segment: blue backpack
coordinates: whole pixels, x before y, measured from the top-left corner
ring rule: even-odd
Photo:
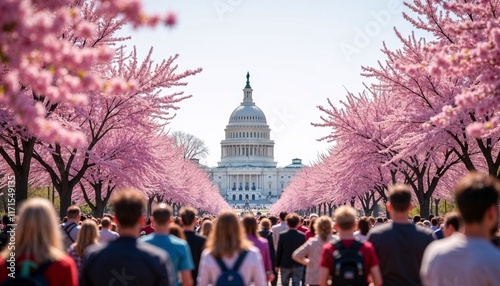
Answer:
[[[216,286],[245,286],[243,279],[238,271],[248,251],[243,251],[239,256],[232,269],[228,269],[220,257],[216,258],[218,264],[222,271],[221,275],[218,278],[216,282]]]

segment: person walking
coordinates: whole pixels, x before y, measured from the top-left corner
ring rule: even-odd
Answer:
[[[463,232],[454,232],[446,238],[431,243],[425,251],[420,272],[423,285],[427,286],[442,285],[473,285],[477,286],[500,285],[500,251],[491,243],[492,233],[498,229],[500,189],[500,182],[495,178],[485,174],[471,173],[461,179],[455,187],[455,200],[464,223]]]
[[[419,274],[422,259],[424,251],[429,244],[435,239],[435,235],[431,229],[412,224],[408,220],[408,214],[411,209],[411,189],[408,185],[397,184],[389,187],[389,200],[387,204],[387,209],[393,222],[383,224],[370,230],[367,239],[374,247],[377,255],[380,261],[380,265],[384,286],[397,286],[401,285],[414,286],[420,286],[421,282]]]
[[[270,255],[269,245],[267,239],[260,237],[257,231],[257,222],[256,218],[252,215],[245,215],[242,221],[242,224],[246,234],[246,238],[254,244],[254,246],[258,248],[261,254],[264,268],[266,272],[267,280],[270,282],[275,279],[273,269],[273,267]]]
[[[332,228],[333,222],[328,216],[322,216],[318,218],[314,218],[314,232],[316,235],[307,240],[303,245],[293,252],[292,256],[293,260],[300,263],[306,267],[305,285],[306,284],[310,286],[319,285],[319,276],[321,252],[324,244],[329,242],[333,239],[332,232]]]
[[[205,237],[195,232],[195,228],[197,224],[197,216],[198,214],[196,209],[189,207],[183,207],[180,211],[180,215],[181,221],[188,245],[189,245],[194,265],[194,268],[191,272],[194,284],[197,285],[197,280],[199,265],[200,261],[202,252],[204,249],[206,241]]]
[[[292,259],[293,252],[305,243],[305,234],[296,230],[300,222],[300,218],[297,214],[293,213],[286,216],[286,222],[288,226],[288,230],[279,234],[278,246],[276,254],[276,272],[281,272],[281,281],[282,285],[289,285],[290,278],[292,281],[292,286],[299,286],[299,285],[304,273],[304,266]]]
[[[14,273],[15,279],[19,279],[39,273],[44,277],[48,285],[73,286],[78,286],[78,271],[75,263],[72,258],[65,253],[63,246],[60,226],[58,222],[54,208],[50,201],[40,198],[34,198],[26,201],[20,206],[15,235],[15,248],[8,247],[1,252],[0,267],[0,285],[8,279],[13,279],[8,275]],[[14,260],[15,269],[8,269],[7,265],[12,266],[11,260]]]
[[[230,279],[236,279],[241,281],[243,285],[251,285],[251,283],[256,286],[267,286],[267,281],[261,256],[259,250],[250,243],[246,238],[237,216],[231,211],[222,211],[215,223],[214,228],[207,240],[206,248],[203,252],[201,257],[197,281],[198,285],[216,285],[219,279],[223,279],[230,278],[226,275],[231,268],[237,273],[238,277],[233,277]]]
[[[84,259],[85,251],[88,247],[93,245],[97,245],[99,237],[98,228],[95,222],[89,219],[83,222],[79,231],[78,236],[76,240],[67,250],[68,254],[73,258],[76,264],[79,274],[83,268],[84,263],[85,263]]]
[[[115,240],[103,245],[88,247],[83,268],[80,278],[80,286],[115,285],[121,284],[131,286],[153,285],[158,286],[176,286],[177,280],[172,261],[167,252],[162,249],[150,244],[137,241],[144,221],[142,214],[146,205],[143,193],[133,189],[120,190],[112,197],[111,204],[115,211],[115,215],[118,225],[120,237]]]
[[[180,275],[182,283],[177,282],[177,285],[188,286],[192,286],[193,282],[191,274],[191,270],[194,269],[194,266],[188,243],[185,241],[173,235],[169,235],[169,225],[173,222],[172,217],[173,211],[171,207],[164,203],[160,203],[153,209],[152,220],[155,226],[155,232],[140,238],[139,240],[156,246],[166,251],[169,255],[173,263],[175,273]]]

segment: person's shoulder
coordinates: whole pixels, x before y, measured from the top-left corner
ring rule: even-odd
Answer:
[[[253,258],[257,258],[261,255],[260,250],[256,247],[254,246],[250,246],[247,250],[247,256],[253,259]]]
[[[417,226],[419,225],[414,225],[416,231],[423,234],[427,236],[429,236],[433,235],[434,231],[431,229],[427,227]]]
[[[73,258],[68,255],[64,255],[62,258],[55,262],[53,263],[55,264],[61,266],[59,267],[67,268],[71,267],[76,264],[75,263],[73,259]]]
[[[148,234],[143,236],[138,239],[139,241],[144,242],[148,242],[154,240],[155,236],[156,237],[155,233],[150,233],[152,234]]]
[[[262,243],[267,245],[268,241],[266,238],[262,237],[258,237],[258,240]]]
[[[175,236],[176,235],[168,235],[169,241],[170,239],[171,244],[181,246],[186,246],[188,245],[187,241],[184,240],[180,238]]]
[[[136,244],[139,251],[139,255],[146,256],[144,257],[158,258],[163,260],[166,259],[166,260],[170,259],[170,258],[167,252],[160,248],[154,245],[144,242],[139,242]]]

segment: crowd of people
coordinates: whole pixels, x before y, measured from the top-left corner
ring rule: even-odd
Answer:
[[[155,206],[150,217],[146,220],[143,215],[145,204],[144,196],[136,190],[123,190],[114,195],[111,203],[115,214],[99,218],[85,217],[78,206],[68,208],[67,217],[60,221],[57,217],[53,206],[48,200],[37,198],[28,200],[20,207],[15,229],[15,247],[7,247],[12,227],[8,216],[2,218],[3,230],[0,234],[1,255],[0,264],[0,285],[63,285],[168,285],[172,286],[209,285],[277,285],[279,278],[282,285],[411,285],[500,285],[500,247],[498,243],[500,184],[494,177],[472,172],[457,183],[455,190],[457,210],[440,217],[408,217],[412,207],[411,189],[405,185],[394,185],[389,188],[387,207],[389,218],[360,217],[354,208],[347,206],[336,208],[333,218],[312,214],[304,218],[295,213],[281,212],[278,217],[246,215],[239,217],[232,211],[223,211],[215,217],[198,217],[196,209],[184,206],[176,218],[169,205],[162,203]]]

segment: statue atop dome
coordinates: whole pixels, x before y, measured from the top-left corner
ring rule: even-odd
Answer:
[[[250,76],[249,72],[248,71],[246,77],[247,79],[245,88],[251,88],[249,80]]]

